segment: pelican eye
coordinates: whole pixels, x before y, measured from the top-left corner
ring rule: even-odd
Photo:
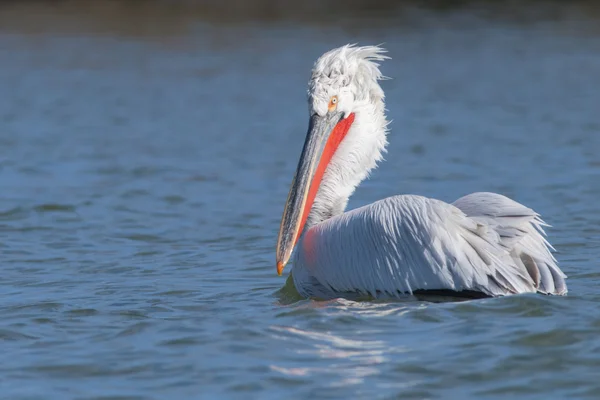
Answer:
[[[338,101],[338,97],[336,96],[332,96],[330,99],[328,106],[328,110],[331,111],[335,110],[337,106]]]

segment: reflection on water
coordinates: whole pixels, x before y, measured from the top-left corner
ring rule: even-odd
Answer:
[[[363,329],[355,333],[366,339],[359,339],[351,340],[327,331],[315,331],[283,326],[272,326],[272,337],[279,342],[284,342],[291,348],[298,348],[295,353],[310,359],[320,359],[329,360],[326,367],[321,366],[311,367],[295,367],[287,368],[283,366],[271,365],[272,370],[287,376],[320,377],[329,374],[329,387],[345,387],[349,385],[356,385],[364,383],[365,378],[379,373],[378,366],[387,362],[405,351],[400,347],[390,347],[387,342],[380,340],[370,340],[366,338],[377,336],[370,335],[370,329]],[[334,320],[338,320],[343,324],[344,318],[338,315]],[[340,377],[335,370],[343,370],[344,374]],[[351,314],[346,318],[354,318]],[[340,304],[345,302],[339,299]],[[310,348],[306,348],[307,343]]]
[[[226,2],[5,2],[0,5],[0,200],[1,322],[0,393],[10,399],[121,398],[338,398],[597,397],[600,360],[597,257],[600,246],[600,158],[600,115],[597,111],[600,82],[600,34],[592,2],[538,4],[522,7],[473,2],[446,8],[423,9],[418,2],[405,3],[381,20],[371,8],[366,19],[351,1],[338,13],[280,11],[257,8],[259,23]],[[307,128],[305,86],[313,60],[327,49],[349,42],[384,43],[393,59],[382,65],[384,74],[394,78],[384,82],[392,131],[386,160],[350,201],[351,208],[397,193],[415,193],[451,201],[469,192],[487,190],[503,193],[539,211],[553,227],[548,231],[561,266],[569,276],[569,297],[528,296],[460,302],[317,302],[299,299],[275,273],[274,248],[282,208]],[[230,14],[206,8],[227,6]]]

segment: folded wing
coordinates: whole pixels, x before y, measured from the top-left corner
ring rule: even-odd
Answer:
[[[367,294],[377,297],[396,296],[421,290],[477,291],[492,296],[541,291],[545,293],[562,294],[567,291],[563,277],[547,247],[547,243],[537,230],[543,224],[536,214],[515,202],[496,202],[487,206],[478,204],[482,199],[484,204],[490,200],[479,194],[461,199],[454,205],[418,196],[397,196],[388,198],[330,219],[311,228],[299,242],[293,273],[293,278],[299,291],[306,296],[328,297],[347,292]],[[492,212],[504,204],[505,211]]]

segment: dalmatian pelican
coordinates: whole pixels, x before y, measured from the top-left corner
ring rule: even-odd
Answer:
[[[348,200],[358,185],[380,161],[387,142],[388,126],[379,63],[388,58],[382,47],[346,45],[325,53],[314,64],[308,88],[309,124],[304,144],[282,216],[276,251],[276,265],[279,276],[294,253],[291,278],[298,293],[304,297],[322,299],[363,295],[379,298],[390,298],[423,293],[444,293],[472,298],[501,296],[532,292],[554,295],[567,294],[566,276],[558,266],[542,227],[547,226],[535,211],[500,194],[484,192],[469,194],[451,204],[417,195],[396,195],[345,213]]]

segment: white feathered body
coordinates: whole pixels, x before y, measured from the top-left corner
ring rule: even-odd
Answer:
[[[565,276],[558,267],[543,236],[542,222],[534,211],[501,195],[492,193],[475,193],[457,200],[453,205],[440,201],[419,196],[407,195],[391,197],[331,218],[310,228],[303,236],[297,246],[292,274],[297,291],[305,297],[329,298],[351,293],[382,297],[399,297],[421,290],[475,291],[494,296],[540,291],[549,294],[566,294]]]

